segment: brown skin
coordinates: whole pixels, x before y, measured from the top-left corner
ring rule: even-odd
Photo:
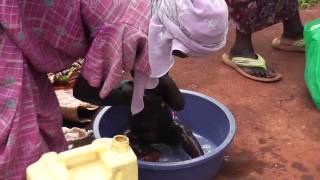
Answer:
[[[195,158],[200,156],[204,154],[203,150],[200,145],[198,141],[193,134],[191,130],[191,129],[184,127],[181,121],[177,119],[176,118],[173,122],[172,120],[171,127],[174,129],[173,132],[177,133],[182,146],[185,151],[191,158]]]
[[[73,94],[76,98],[89,103],[102,106],[114,105],[131,105],[132,91],[131,87],[124,85],[125,86],[120,86],[112,90],[107,97],[103,98],[100,97],[99,94],[101,87],[94,87],[90,86],[88,82],[80,75],[76,81],[74,88]],[[172,109],[178,111],[183,109],[185,102],[183,96],[174,82],[167,73],[159,79],[159,85],[155,89],[151,90],[147,90],[148,92],[152,92],[159,95],[163,97],[166,102]]]
[[[186,58],[189,56],[187,55],[181,51],[177,50],[173,50],[172,54],[175,56],[182,58]]]
[[[119,87],[111,91],[108,96],[104,98],[100,98],[99,93],[101,88],[99,87],[94,87],[90,86],[88,82],[80,75],[77,79],[73,89],[73,96],[82,101],[101,106],[120,105],[128,105],[130,104],[131,94],[125,92],[127,91],[123,90],[122,91],[122,87]]]
[[[157,161],[160,157],[159,152],[149,146],[149,144],[156,143],[163,143],[169,145],[177,145],[181,143],[186,152],[192,157],[196,157],[203,154],[201,147],[193,135],[190,129],[185,128],[180,122],[173,120],[171,109],[178,111],[184,109],[185,101],[183,96],[174,82],[167,73],[159,79],[159,85],[154,89],[150,90],[146,90],[144,98],[145,107],[142,112],[134,115],[129,114],[129,130],[126,134],[130,139],[132,147],[138,156],[144,160],[153,161]],[[74,86],[74,96],[79,99],[90,103],[103,106],[110,105],[114,106],[119,105],[123,105],[130,106],[133,92],[133,81],[125,81],[118,87],[111,91],[109,95],[105,98],[100,98],[99,94],[100,88],[96,88],[89,85],[87,81],[80,75]]]
[[[83,101],[102,106],[113,105],[130,105],[132,96],[132,90],[127,86],[122,86],[118,87],[111,91],[107,97],[103,98],[100,97],[99,94],[101,87],[92,87],[80,74],[76,81],[73,89],[73,93],[74,97]],[[179,89],[175,83],[167,73],[163,77],[159,78],[159,85],[154,89],[148,92],[154,92],[159,95],[163,97],[165,102],[174,110],[178,111],[184,109],[185,102],[183,97]],[[189,57],[182,52],[177,50],[173,50],[172,54],[181,58]],[[132,78],[134,76],[133,70],[131,71]]]
[[[145,107],[143,112],[137,114],[133,116],[129,116],[129,130],[125,134],[130,138],[131,144],[135,152],[140,159],[151,161],[157,161],[160,157],[158,151],[149,146],[151,144],[158,143],[162,143],[170,146],[173,145],[177,145],[181,144],[183,148],[188,155],[193,158],[200,156],[204,154],[200,145],[192,133],[191,129],[184,127],[182,123],[178,120],[173,118],[171,108],[166,102],[164,98],[154,91],[146,91],[144,98]],[[129,87],[130,85],[128,82],[127,84]]]

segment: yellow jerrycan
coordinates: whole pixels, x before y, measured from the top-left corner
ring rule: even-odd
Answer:
[[[129,145],[129,140],[126,136],[118,135],[112,138],[103,138],[95,140],[92,144],[63,152],[58,154],[54,152],[50,152],[45,154],[36,162],[28,167],[26,171],[27,175],[27,180],[138,180],[138,169],[137,158]]]

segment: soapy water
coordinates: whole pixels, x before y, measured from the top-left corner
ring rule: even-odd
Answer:
[[[190,160],[191,158],[183,149],[181,146],[169,146],[162,144],[153,144],[152,147],[153,147],[161,152],[161,156],[160,157],[159,162],[177,162],[181,161]],[[206,154],[214,150],[216,147],[212,142],[205,138],[199,135],[194,133],[194,135],[200,144],[205,154]]]

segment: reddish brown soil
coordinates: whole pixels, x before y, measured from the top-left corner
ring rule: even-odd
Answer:
[[[305,57],[303,53],[291,53],[274,50],[271,45],[272,39],[281,34],[282,26],[278,24],[255,34],[254,37],[254,45],[258,53],[265,57],[269,63],[284,76],[283,80],[277,83],[261,83],[246,79],[233,70],[223,64],[221,57],[222,53],[229,49],[235,37],[234,28],[231,28],[227,47],[221,51],[205,59],[182,60],[178,60],[172,73],[180,87],[200,92],[211,96],[225,104],[233,113],[236,119],[237,127],[236,137],[226,153],[226,160],[219,174],[215,179],[221,180],[228,179],[236,180],[241,179],[251,180],[274,179],[287,180],[298,179],[305,180],[320,179],[320,114],[315,108],[311,100],[305,85],[304,78],[304,73]],[[301,12],[304,22],[320,17],[320,5]]]

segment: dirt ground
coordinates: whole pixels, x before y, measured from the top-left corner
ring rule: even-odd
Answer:
[[[236,136],[232,144],[228,149],[225,155],[226,159],[220,173],[215,179],[220,180],[228,179],[243,180],[259,180],[270,179],[289,180],[296,179],[307,180],[320,179],[320,113],[315,108],[311,100],[305,85],[304,78],[304,73],[305,57],[303,53],[292,53],[277,51],[272,48],[271,43],[273,38],[280,35],[282,30],[282,25],[279,24],[254,34],[254,45],[258,53],[267,59],[269,63],[284,76],[283,80],[277,83],[261,83],[246,79],[233,70],[223,64],[221,57],[222,53],[228,50],[231,46],[235,36],[234,27],[230,28],[229,41],[226,48],[219,52],[205,59],[196,59],[178,60],[172,73],[173,76],[181,88],[197,91],[211,96],[225,104],[233,113],[236,119],[237,127]],[[303,22],[320,17],[320,5],[301,11]]]

